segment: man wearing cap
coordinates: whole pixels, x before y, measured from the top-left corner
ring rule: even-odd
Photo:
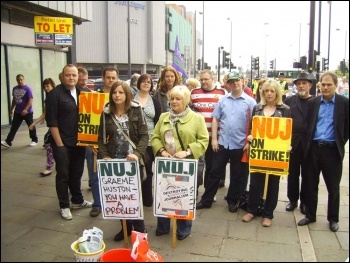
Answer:
[[[283,97],[282,95],[282,99],[284,102],[286,98],[286,94],[288,91],[288,83],[284,80],[285,76],[285,74],[283,72],[279,72],[279,77],[278,75],[280,86],[281,86]]]
[[[252,111],[256,101],[243,91],[242,77],[239,73],[230,72],[227,77],[227,84],[231,86],[231,92],[224,96],[217,104],[212,114],[212,150],[216,153],[213,158],[213,165],[208,175],[208,181],[205,188],[205,191],[200,201],[196,206],[196,209],[210,208],[219,186],[220,176],[225,169],[228,161],[230,161],[230,183],[227,195],[227,201],[230,212],[236,212],[238,209],[240,195],[244,193],[246,189],[248,178],[248,163],[241,162],[244,150],[248,149],[248,143],[246,143],[247,131],[249,127]],[[220,122],[220,129],[218,132],[218,125]]]
[[[287,97],[284,103],[290,107],[291,116],[293,120],[292,135],[292,150],[290,153],[289,172],[288,176],[287,193],[289,201],[288,205],[286,207],[286,211],[293,211],[298,206],[299,194],[300,196],[300,209],[301,213],[305,214],[306,190],[306,163],[304,157],[306,147],[307,131],[307,124],[306,120],[307,104],[308,100],[312,97],[309,92],[312,85],[312,81],[307,72],[301,72],[293,82],[296,86],[297,90],[297,95]],[[301,186],[299,192],[299,180],[301,174]]]
[[[307,106],[307,115],[308,131],[306,152],[307,166],[307,184],[306,217],[298,222],[298,226],[303,226],[316,221],[316,216],[318,200],[318,189],[320,173],[322,173],[328,193],[327,218],[330,230],[336,232],[339,228],[338,224],[339,220],[340,188],[343,166],[343,161],[345,153],[345,145],[349,138],[349,99],[336,93],[338,79],[336,74],[330,71],[326,71],[320,76],[321,90],[322,95],[309,100]]]

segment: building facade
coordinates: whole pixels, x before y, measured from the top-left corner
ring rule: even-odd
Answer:
[[[21,1],[1,1],[1,77],[1,125],[7,125],[11,123],[9,113],[12,97],[12,89],[16,84],[16,74],[23,74],[26,82],[33,90],[34,96],[33,107],[35,119],[41,115],[45,98],[45,93],[41,85],[43,79],[50,77],[58,84],[58,75],[62,70],[63,66],[70,63],[87,68],[90,78],[98,78],[102,76],[103,69],[107,67],[116,67],[120,73],[120,78],[126,80],[134,73],[147,73],[156,78],[160,76],[162,68],[167,65],[172,65],[175,47],[175,38],[179,38],[179,48],[184,60],[186,71],[189,77],[193,77],[195,71],[196,61],[200,53],[200,34],[196,32],[195,13],[187,12],[185,6],[165,5],[165,1]],[[37,44],[34,29],[34,16],[66,17],[73,19],[73,37],[71,46],[57,45]]]

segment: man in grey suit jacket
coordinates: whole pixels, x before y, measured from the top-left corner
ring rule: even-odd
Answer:
[[[306,158],[308,159],[307,176],[307,183],[308,195],[307,202],[306,217],[298,222],[298,226],[303,226],[316,221],[316,216],[318,197],[318,188],[320,171],[322,173],[328,192],[327,220],[329,221],[329,227],[331,231],[336,232],[339,228],[338,224],[339,220],[339,206],[340,200],[339,187],[342,175],[344,152],[345,154],[345,146],[349,137],[349,99],[343,96],[336,94],[337,82],[337,75],[332,72],[328,71],[323,73],[320,79],[322,95],[311,99],[308,102],[307,123],[309,123],[306,153]]]

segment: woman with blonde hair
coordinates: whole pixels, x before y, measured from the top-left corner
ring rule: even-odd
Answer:
[[[191,91],[191,90],[196,88],[199,87],[200,87],[200,83],[198,79],[194,78],[188,78],[186,81],[186,85],[189,90]]]
[[[151,144],[154,155],[171,158],[182,159],[188,158],[191,159],[199,159],[205,152],[208,146],[209,140],[209,136],[205,121],[203,116],[191,110],[189,106],[190,100],[190,92],[186,86],[175,86],[170,92],[169,96],[171,109],[167,113],[162,113],[152,135]],[[182,240],[189,236],[191,232],[192,224],[192,220],[185,220],[177,219],[177,236],[178,240]],[[170,218],[158,217],[157,222],[156,235],[158,236],[168,234],[170,230]]]
[[[290,108],[282,102],[282,92],[280,84],[274,80],[266,80],[262,86],[261,97],[261,101],[254,106],[252,117],[256,116],[277,117],[281,117],[290,118],[291,116]],[[258,211],[260,202],[261,194],[264,190],[265,180],[265,174],[258,172],[252,172],[250,175],[249,198],[247,208],[247,212],[242,219],[243,222],[250,222],[258,215],[259,211]],[[262,225],[265,227],[269,227],[272,225],[273,213],[277,205],[278,199],[280,176],[271,174],[268,178],[268,185],[265,203],[261,214],[263,218]],[[252,142],[254,136],[250,135],[246,138],[250,142]]]
[[[168,112],[170,108],[169,100],[169,96],[171,89],[177,85],[181,85],[181,79],[179,76],[178,72],[171,66],[166,66],[162,71],[157,90],[155,92],[154,97],[157,98],[161,105],[161,113]]]

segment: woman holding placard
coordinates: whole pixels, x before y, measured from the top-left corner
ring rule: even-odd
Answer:
[[[117,81],[112,86],[109,95],[109,103],[107,103],[101,116],[98,137],[99,152],[102,159],[124,159],[131,161],[141,160],[142,157],[146,162],[148,158],[146,150],[148,143],[148,133],[147,126],[142,109],[139,103],[133,100],[133,96],[129,85],[123,81]],[[130,235],[132,230],[140,232],[147,232],[144,224],[144,220],[126,220],[127,226],[127,234]],[[114,240],[116,241],[120,241],[124,239],[123,227],[120,232],[115,235]],[[133,149],[132,143],[137,147]]]
[[[260,199],[263,192],[264,191],[265,179],[268,178],[268,184],[265,202],[263,210],[261,214],[263,218],[262,225],[265,227],[269,227],[272,225],[273,213],[277,205],[278,199],[279,186],[280,176],[271,174],[271,176],[267,176],[267,174],[256,172],[251,172],[250,175],[249,197],[247,209],[248,213],[243,216],[242,221],[245,222],[249,222],[258,215],[258,210],[260,203]],[[275,117],[280,117],[291,118],[290,108],[282,102],[282,91],[279,83],[274,80],[266,80],[262,86],[261,95],[261,101],[254,106],[252,117],[256,116]],[[253,140],[253,136],[249,135],[247,138],[250,144]]]
[[[154,154],[158,156],[182,159],[186,158],[197,159],[203,155],[208,147],[209,139],[208,131],[203,116],[192,111],[189,106],[190,100],[190,92],[186,86],[175,86],[169,93],[170,108],[169,112],[162,113],[152,135],[151,144]],[[177,236],[178,240],[183,240],[191,234],[192,220],[187,220],[177,219]],[[157,224],[156,235],[158,236],[169,233],[170,229],[170,218],[158,217]]]

